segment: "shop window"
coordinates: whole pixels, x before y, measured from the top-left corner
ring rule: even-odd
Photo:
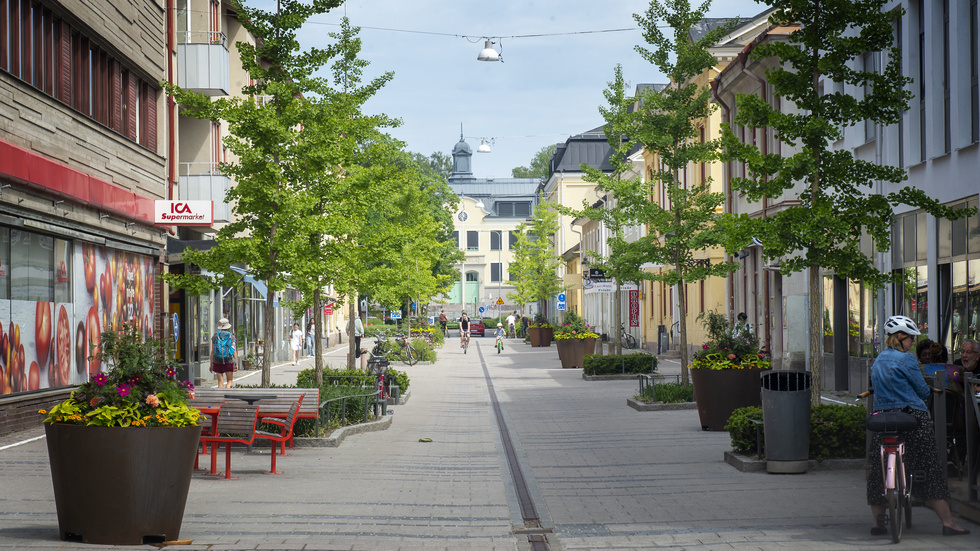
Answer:
[[[15,229],[10,232],[11,300],[52,301],[54,297],[54,256],[53,252],[54,238]]]
[[[10,250],[10,230],[7,228],[0,228],[0,299],[10,299],[10,283],[11,275]]]
[[[73,271],[72,267],[73,249],[71,242],[61,239],[54,239],[54,259],[55,265],[54,300],[58,303],[67,303],[72,302],[72,277]]]

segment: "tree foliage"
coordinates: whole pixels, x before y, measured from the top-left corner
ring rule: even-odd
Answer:
[[[781,259],[780,271],[785,274],[809,270],[810,330],[809,368],[820,383],[820,272],[822,268],[877,289],[892,279],[899,284],[902,274],[884,274],[860,248],[862,236],[870,237],[875,251],[889,251],[894,206],[903,204],[922,209],[936,217],[955,218],[966,213],[946,208],[917,189],[897,186],[907,177],[904,169],[856,159],[849,149],[834,149],[832,144],[843,136],[844,129],[869,121],[882,126],[898,123],[911,95],[906,86],[911,81],[901,74],[900,53],[893,45],[894,11],[884,12],[885,0],[773,0],[768,3],[776,8],[769,20],[773,25],[799,26],[785,41],[773,40],[754,48],[754,59],[777,58],[779,62],[766,71],[766,78],[781,101],[776,107],[753,95],[738,95],[735,124],[755,128],[769,127],[792,154],[764,153],[757,146],[741,143],[729,127],[723,133],[727,158],[745,162],[749,177],[731,179],[733,192],[745,194],[750,200],[783,197],[791,206],[762,220],[742,215],[731,225],[733,238],[743,244],[753,235],[761,239],[767,259]],[[877,72],[856,68],[855,60],[868,51],[887,53],[885,65]],[[821,79],[870,90],[868,94],[854,95],[838,91],[821,94]],[[813,401],[819,403],[820,384],[813,384]],[[884,192],[875,191],[876,182],[884,182]],[[795,105],[795,111],[779,107]]]
[[[613,171],[608,173],[583,165],[588,181],[596,182],[599,189],[610,193],[616,208],[590,208],[586,205],[574,214],[603,222],[611,232],[607,244],[611,254],[602,260],[602,266],[619,281],[660,281],[678,287],[679,324],[683,382],[687,384],[687,340],[685,287],[687,283],[729,273],[736,266],[728,262],[709,264],[695,261],[695,256],[725,244],[727,238],[717,223],[724,195],[711,191],[711,180],[684,182],[679,179],[679,171],[691,165],[717,159],[718,140],[700,141],[699,130],[713,110],[708,87],[693,81],[717,62],[706,48],[719,40],[729,26],[720,26],[691,41],[691,28],[703,22],[709,1],[692,10],[687,0],[652,1],[644,15],[634,15],[651,50],[640,45],[635,48],[644,58],[670,79],[670,85],[660,88],[645,88],[636,98],[628,96],[620,67],[616,66],[614,79],[604,93],[609,107],[599,109],[606,121],[604,130],[613,152],[611,159]],[[652,167],[649,180],[630,174],[632,167],[629,156],[638,146],[657,157],[660,165]],[[649,230],[645,236],[628,242],[623,231],[628,225],[645,224]],[[668,199],[663,204],[649,200],[662,185]],[[639,267],[648,261],[664,266],[659,272],[645,271]],[[673,36],[664,35],[662,27],[671,27]]]
[[[512,177],[517,178],[535,178],[544,179],[549,176],[549,171],[550,159],[557,147],[556,143],[548,146],[541,148],[532,158],[529,166],[523,166],[512,168]]]
[[[517,236],[513,252],[513,258],[510,268],[510,276],[515,278],[507,283],[514,286],[515,290],[507,295],[509,299],[522,306],[537,301],[548,301],[564,289],[557,275],[557,269],[561,262],[555,251],[552,237],[558,229],[558,216],[548,203],[539,202],[535,208],[530,227],[523,222],[516,228]]]

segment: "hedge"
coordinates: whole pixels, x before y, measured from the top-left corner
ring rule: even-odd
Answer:
[[[657,358],[647,353],[636,353],[624,355],[585,355],[584,360],[584,372],[590,375],[631,374],[652,373],[657,372]]]
[[[842,405],[819,405],[811,409],[809,446],[809,458],[819,460],[837,458],[860,458],[865,456],[866,422],[866,410],[861,407]],[[756,448],[756,425],[750,420],[763,421],[762,407],[747,407],[734,410],[725,427],[730,433],[733,451],[738,452],[754,452]],[[764,430],[762,437],[764,446]]]

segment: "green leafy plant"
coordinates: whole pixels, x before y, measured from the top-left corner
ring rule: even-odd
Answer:
[[[652,373],[657,372],[657,358],[647,353],[636,353],[624,355],[585,355],[583,361],[583,372],[593,375],[620,374],[625,373],[629,374]]]
[[[109,427],[167,426],[178,427],[197,425],[199,411],[187,405],[186,400],[193,395],[194,387],[190,382],[177,380],[177,366],[165,342],[154,339],[145,339],[134,324],[126,323],[117,331],[106,331],[101,334],[99,348],[93,356],[108,367],[108,371],[97,373],[88,381],[72,392],[68,399],[52,407],[50,411],[41,410],[47,424],[60,423]]]
[[[836,458],[859,458],[864,456],[866,425],[865,426],[866,413],[863,408],[853,406],[821,404],[811,409],[809,433],[809,458],[817,460]],[[734,410],[725,428],[730,433],[733,451],[742,453],[756,451],[756,425],[750,421],[763,421],[762,407],[747,407]],[[764,446],[764,430],[761,436]]]
[[[702,345],[702,349],[696,352],[689,366],[690,369],[709,369],[713,370],[736,369],[767,369],[772,365],[766,355],[759,351],[759,338],[742,326],[737,330],[724,315],[712,310],[700,314],[697,319],[709,334],[709,341]]]
[[[554,327],[553,338],[555,340],[599,338],[598,336],[587,323],[586,320],[574,312],[566,312],[565,318],[563,323]]]
[[[644,387],[644,391],[635,395],[635,399],[648,403],[658,402],[667,403],[685,403],[694,401],[693,388],[691,385],[686,386],[677,382],[666,382]]]

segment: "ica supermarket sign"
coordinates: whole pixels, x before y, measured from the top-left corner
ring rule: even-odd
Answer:
[[[189,226],[213,226],[213,201],[186,201],[156,200],[155,205],[154,223],[162,225]]]

